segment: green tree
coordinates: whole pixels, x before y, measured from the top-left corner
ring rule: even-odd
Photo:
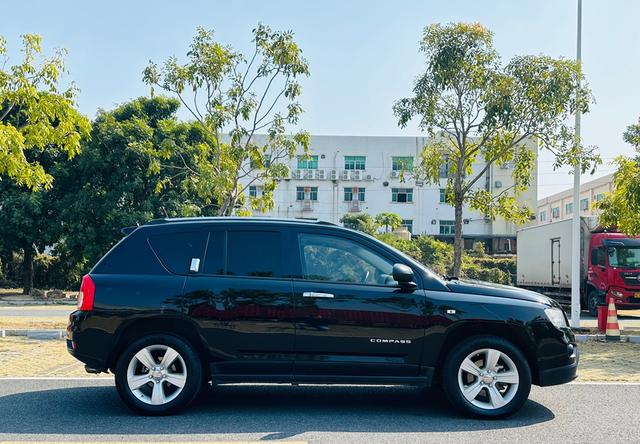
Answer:
[[[590,89],[581,84],[582,76],[577,62],[543,56],[517,56],[504,66],[493,46],[492,33],[480,24],[455,23],[447,25],[435,24],[426,27],[419,47],[426,59],[426,71],[416,80],[412,97],[399,100],[393,106],[401,127],[405,127],[412,118],[418,117],[420,129],[429,132],[431,142],[426,145],[414,173],[415,177],[433,184],[439,184],[443,167],[448,166],[446,199],[455,208],[455,230],[453,274],[460,275],[463,249],[462,210],[465,205],[492,218],[501,217],[518,223],[530,218],[531,210],[518,204],[517,196],[529,187],[536,160],[536,153],[525,145],[528,139],[537,141],[539,147],[555,153],[555,166],[575,165],[579,160],[584,171],[595,166],[600,160],[591,148],[586,148],[574,139],[572,128],[567,122],[574,111],[588,112],[591,96]],[[476,184],[483,180],[492,165],[500,165],[512,162],[514,185],[495,194]]]
[[[402,225],[402,218],[398,214],[389,212],[378,213],[375,218],[375,222],[378,226],[385,227],[385,232],[389,232],[394,230]]]
[[[623,136],[624,140],[635,148],[637,154],[635,158],[620,156],[616,158],[617,170],[614,174],[613,183],[615,189],[602,200],[596,203],[596,207],[601,210],[600,223],[605,226],[616,226],[619,231],[632,235],[640,235],[640,118],[638,123],[629,126]]]
[[[11,180],[1,180],[0,185],[0,251],[4,257],[12,257],[14,252],[21,253],[22,267],[22,286],[24,295],[30,293],[34,285],[34,259],[37,253],[42,253],[46,247],[54,244],[60,234],[60,226],[58,222],[58,209],[52,188],[31,190],[24,185],[19,185]],[[36,163],[47,170],[51,179],[57,178],[59,173],[68,163],[68,155],[65,150],[52,146],[43,151],[35,150],[27,153],[26,161],[32,164]]]
[[[65,51],[59,50],[51,57],[43,57],[40,36],[33,34],[22,35],[23,45],[22,51],[24,58],[21,63],[4,68],[8,62],[8,53],[5,39],[0,36],[0,175],[33,189],[43,186],[49,189],[53,179],[38,160],[37,154],[29,155],[31,151],[43,151],[53,147],[66,153],[70,159],[80,151],[80,140],[90,132],[90,122],[75,109],[74,97],[77,92],[73,84],[63,90],[59,85],[61,75],[65,72],[64,63]]]
[[[211,215],[214,209],[205,206],[192,191],[182,186],[181,178],[186,168],[193,168],[199,145],[205,142],[207,136],[199,125],[179,122],[175,117],[181,103],[176,99],[161,97],[139,98],[119,106],[111,111],[100,111],[93,124],[91,142],[84,147],[82,154],[73,159],[67,168],[56,177],[56,186],[53,190],[57,195],[64,234],[55,247],[59,255],[92,265],[122,237],[120,230],[124,227],[142,224],[153,218],[201,215]],[[145,154],[151,149],[164,153],[161,168],[157,160]]]
[[[360,231],[373,235],[376,231],[377,227],[373,219],[370,214],[364,213],[347,213],[339,220],[343,225],[348,228]]]
[[[253,31],[254,50],[248,59],[231,48],[214,41],[213,32],[199,28],[187,54],[188,61],[181,65],[175,57],[169,58],[160,69],[154,62],[144,70],[144,81],[176,95],[210,138],[198,146],[200,151],[192,168],[186,168],[184,181],[202,197],[207,204],[215,203],[219,215],[229,215],[235,212],[246,213],[246,191],[250,185],[261,184],[263,191],[262,195],[251,199],[249,203],[253,209],[269,210],[274,206],[273,193],[278,182],[288,174],[287,162],[299,151],[308,152],[309,134],[301,131],[291,136],[287,136],[287,125],[296,125],[302,109],[297,100],[301,93],[298,77],[309,75],[308,65],[294,39],[292,32],[275,32],[265,25],[259,25]],[[150,149],[149,154],[157,158],[165,155]],[[261,130],[267,133],[265,137],[256,137]]]

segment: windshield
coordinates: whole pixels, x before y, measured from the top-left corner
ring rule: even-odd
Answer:
[[[640,268],[640,247],[608,247],[609,262],[610,266],[622,268]]]

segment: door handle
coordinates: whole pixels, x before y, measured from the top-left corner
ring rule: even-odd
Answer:
[[[334,298],[334,295],[329,293],[317,292],[303,292],[303,297],[308,298]]]

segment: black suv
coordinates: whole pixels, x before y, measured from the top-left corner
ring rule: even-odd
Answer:
[[[100,260],[82,282],[77,311],[70,315],[67,344],[70,353],[86,364],[87,372],[114,372],[117,391],[128,406],[144,414],[166,414],[185,407],[210,380],[214,384],[246,382],[439,385],[452,405],[470,415],[501,418],[518,410],[527,399],[532,383],[543,386],[568,382],[575,378],[579,354],[565,315],[556,302],[537,293],[511,287],[443,279],[409,257],[370,236],[327,223],[292,219],[240,218],[191,218],[154,220],[142,226],[123,230],[127,235]]]

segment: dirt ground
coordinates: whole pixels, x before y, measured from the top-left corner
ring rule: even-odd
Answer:
[[[64,340],[34,340],[18,337],[0,338],[0,377],[41,376],[54,376],[77,377],[91,376],[84,371],[83,365],[68,354]],[[589,382],[640,382],[640,344],[623,343],[619,344],[588,342],[579,345],[581,356],[578,381]]]
[[[66,329],[68,318],[52,317],[33,318],[11,317],[7,317],[1,318],[0,316],[0,330],[7,329]]]
[[[62,340],[34,340],[21,337],[0,338],[0,377],[47,376],[83,377],[92,376],[85,372],[83,364],[72,357],[66,350],[66,342]]]

